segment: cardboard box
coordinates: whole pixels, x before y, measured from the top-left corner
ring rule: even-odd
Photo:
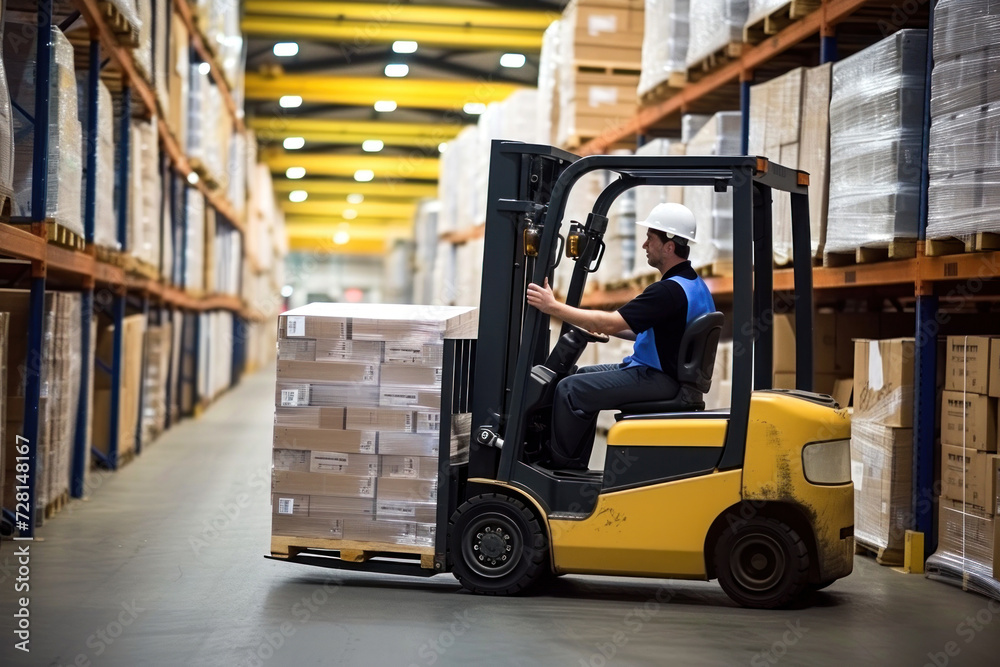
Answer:
[[[988,395],[995,397],[1000,397],[1000,338],[991,339],[990,348],[989,376],[988,389]]]
[[[381,475],[385,477],[394,477],[414,479],[436,479],[438,475],[438,461],[437,457],[381,455]]]
[[[960,391],[942,391],[940,438],[943,444],[959,445],[984,451],[997,452],[997,399],[982,395],[969,393],[964,394]]]
[[[308,471],[314,473],[337,474],[343,474],[374,477],[379,475],[379,456],[372,454],[356,454],[340,452],[320,451],[314,451],[309,453]]]
[[[991,338],[979,336],[948,336],[947,341],[946,374],[945,389],[949,390],[983,394],[988,394]]]
[[[278,470],[302,472],[310,472],[310,451],[287,449],[274,449],[272,453],[273,470]]]
[[[369,362],[356,363],[345,361],[313,362],[307,361],[279,360],[277,364],[277,377],[279,381],[303,381],[311,383],[336,382],[376,385],[379,383],[379,364]]]
[[[344,524],[344,540],[387,543],[433,548],[436,529],[436,523],[418,523],[409,521],[354,519],[345,519]]]
[[[875,341],[859,340],[855,343],[854,381],[854,419],[871,420],[882,425],[903,428],[912,426],[913,414],[914,338]]]
[[[417,386],[384,386],[379,389],[379,398],[378,402],[381,407],[409,407],[438,408],[441,404],[441,398],[440,389],[425,388]]]
[[[875,548],[898,549],[902,547],[909,524],[912,492],[912,429],[887,427],[863,422],[853,429],[851,443],[852,477],[855,489],[855,537],[862,543]]]
[[[992,471],[992,457],[982,452],[951,445],[942,445],[942,460],[941,467],[942,497],[963,502],[967,504],[988,511],[991,515],[995,510],[995,493],[990,479]]]
[[[310,496],[299,494],[272,494],[272,515],[292,516],[303,517],[309,516],[309,504]]]
[[[640,52],[644,34],[644,5],[640,3],[613,3],[608,0],[575,0],[566,7],[562,18],[567,24],[574,47],[591,44],[598,46],[616,44],[637,48]]]
[[[375,503],[373,499],[351,498],[332,496],[312,495],[309,501],[309,515],[313,517],[338,516],[344,515],[359,516],[374,516],[375,510]]]
[[[282,428],[276,427],[274,433],[274,449],[301,450],[319,452],[342,452],[356,454],[376,454],[378,450],[377,444],[378,438],[378,433],[372,430],[366,431],[327,429]]]
[[[832,313],[814,313],[813,354],[814,374],[835,373],[841,371],[850,372],[850,368],[838,369],[835,364],[836,356],[836,315]],[[796,336],[794,314],[779,314],[774,316],[773,357],[773,367],[775,372],[794,373],[796,369]]]
[[[346,429],[363,430],[373,429],[380,431],[415,432],[416,417],[413,410],[376,407],[347,407],[346,412]]]
[[[338,496],[354,498],[375,498],[375,477],[348,475],[335,475],[320,473],[273,470],[272,491],[277,494],[288,494]]]
[[[297,537],[336,539],[344,539],[344,519],[331,517],[306,517],[286,515],[272,515],[272,534]]]
[[[400,433],[389,432],[378,432],[378,452],[383,455],[431,457],[437,458],[439,452],[440,436],[436,434]],[[455,415],[451,421],[455,422]]]
[[[275,425],[300,428],[321,429],[343,429],[345,422],[345,408],[341,407],[282,407],[278,406],[275,411]]]
[[[378,483],[378,492],[376,498],[379,501],[433,502],[437,500],[437,480],[431,480],[398,478],[380,477]]]
[[[437,507],[435,503],[419,503],[399,501],[376,501],[376,518],[380,520],[394,520],[411,521],[419,523],[435,523],[437,518]]]
[[[437,367],[412,364],[386,363],[381,365],[380,372],[380,384],[384,387],[390,385],[410,385],[440,387],[442,378],[442,367]]]

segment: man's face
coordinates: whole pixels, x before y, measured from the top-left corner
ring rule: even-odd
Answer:
[[[647,262],[651,267],[660,268],[666,252],[666,246],[652,230],[648,230],[646,236],[646,240],[642,246],[646,253]]]

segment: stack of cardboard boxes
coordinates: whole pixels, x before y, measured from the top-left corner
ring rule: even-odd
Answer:
[[[962,570],[996,578],[994,547],[996,543],[994,522],[998,499],[997,477],[1000,470],[1000,458],[997,454],[997,402],[1000,395],[1000,340],[979,336],[950,336],[947,340],[945,367],[945,383],[941,401],[940,435],[941,441],[941,491],[938,534],[939,553],[944,552],[962,560]]]
[[[478,324],[475,308],[349,304],[311,304],[280,316],[273,461],[272,535],[287,538],[337,540],[432,549],[436,523],[444,338],[475,338]],[[467,415],[451,415],[451,460],[467,453],[471,422]]]
[[[913,418],[914,340],[901,338],[884,340],[855,340],[854,377],[854,407],[851,444],[852,478],[855,488],[855,536],[858,543],[877,552],[881,564],[901,564],[906,530],[911,527]]]

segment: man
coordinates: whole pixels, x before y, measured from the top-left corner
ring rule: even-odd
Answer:
[[[593,444],[596,419],[600,410],[613,409],[625,404],[674,397],[678,391],[677,372],[678,349],[686,326],[699,315],[715,311],[715,305],[707,286],[692,268],[688,259],[696,234],[696,222],[692,211],[679,204],[667,203],[656,206],[647,219],[636,223],[648,228],[644,248],[649,265],[661,272],[662,278],[616,312],[575,308],[556,301],[546,279],[544,286],[530,284],[527,289],[527,302],[542,312],[586,330],[635,341],[632,354],[619,363],[586,367],[560,381],[556,388],[552,416],[552,435],[546,465],[556,469],[587,469]]]

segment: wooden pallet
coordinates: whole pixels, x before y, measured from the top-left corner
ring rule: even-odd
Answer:
[[[84,238],[56,222],[50,220],[43,222],[26,222],[21,218],[15,218],[11,220],[13,226],[23,229],[37,236],[44,238],[48,243],[75,250],[85,251],[86,246]]]
[[[121,262],[120,266],[128,273],[146,278],[151,280],[155,280],[159,279],[159,270],[150,264],[136,257],[123,253],[119,253]]]
[[[821,4],[821,0],[791,0],[791,1],[771,12],[761,19],[744,27],[743,36],[743,42],[750,44],[758,44],[766,38],[776,34],[793,22],[806,16],[819,8]]]
[[[1000,250],[1000,234],[987,232],[980,232],[960,237],[951,237],[939,239],[927,239],[925,247],[925,256],[935,256]]]
[[[68,491],[64,491],[51,501],[45,505],[44,518],[49,519],[62,510],[69,503],[69,495]]]
[[[220,187],[219,183],[209,171],[203,162],[197,158],[190,158],[189,163],[193,171],[198,174],[200,180],[202,180],[208,188],[214,190]]]
[[[271,539],[271,555],[276,558],[293,558],[303,552],[310,550],[337,551],[341,560],[357,563],[362,563],[377,556],[391,556],[395,554],[420,554],[421,568],[434,569],[434,548],[411,545],[343,540],[338,540],[274,535]]]
[[[828,251],[824,253],[823,262],[823,267],[837,267],[858,264],[866,264],[892,260],[913,259],[916,255],[916,246],[917,240],[913,238],[899,238],[884,244],[871,244],[863,246],[849,252],[832,252]]]
[[[103,17],[111,29],[116,39],[120,45],[128,47],[135,48],[139,46],[139,37],[140,31],[137,25],[130,23],[126,15],[114,4],[106,0],[100,0],[98,4],[100,12]]]
[[[664,101],[674,96],[682,90],[687,83],[688,79],[687,71],[681,72],[672,72],[669,77],[641,95],[640,102],[642,106],[650,106]]]
[[[697,61],[687,68],[687,81],[695,81],[709,73],[718,69],[730,62],[741,57],[747,45],[741,42],[731,42]]]
[[[903,565],[904,561],[904,550],[901,548],[881,548],[863,544],[855,538],[855,553],[858,555],[865,555],[874,557],[877,563],[884,566],[898,567]]]
[[[95,256],[98,261],[123,269],[125,268],[125,259],[126,255],[117,250],[102,246],[92,245],[90,246],[94,251]]]

